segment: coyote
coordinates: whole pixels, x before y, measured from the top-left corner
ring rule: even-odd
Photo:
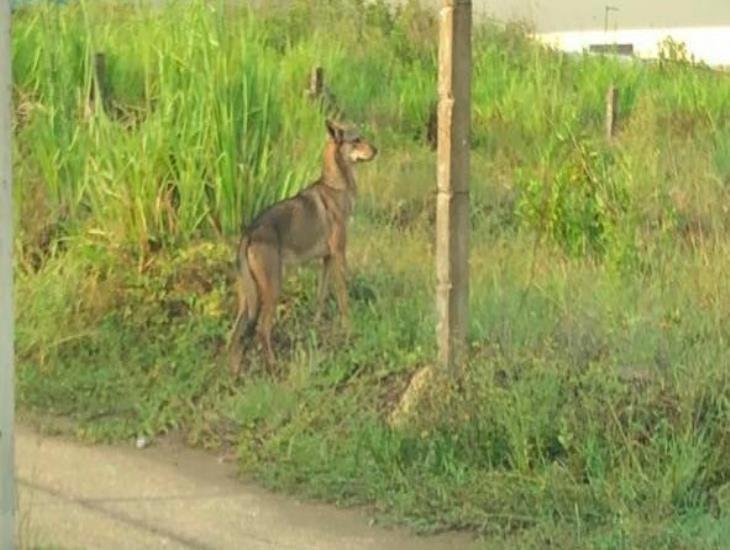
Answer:
[[[352,166],[358,162],[373,160],[378,150],[360,136],[354,129],[326,120],[327,138],[324,151],[322,173],[318,180],[293,197],[277,203],[258,215],[245,230],[237,250],[237,274],[238,312],[233,326],[229,347],[232,373],[237,376],[240,372],[246,342],[257,333],[265,353],[268,369],[272,370],[275,360],[271,342],[271,333],[277,300],[281,289],[283,266],[320,258],[322,265],[318,288],[318,301],[315,321],[320,319],[331,276],[335,278],[337,303],[344,327],[349,327],[346,281],[346,225],[351,213],[357,189]]]

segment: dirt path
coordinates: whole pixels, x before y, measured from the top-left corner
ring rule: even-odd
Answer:
[[[389,530],[370,526],[367,517],[355,511],[343,511],[329,506],[298,502],[237,481],[232,465],[221,464],[208,454],[167,443],[141,450],[118,446],[86,446],[61,438],[40,436],[28,427],[19,427],[16,436],[16,448],[21,543],[26,547],[48,544],[68,548],[141,549],[145,548],[248,549],[252,550],[289,549],[455,550],[469,547],[472,541],[466,534],[419,538],[401,530]]]

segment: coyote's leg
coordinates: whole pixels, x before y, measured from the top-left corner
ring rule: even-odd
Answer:
[[[260,308],[257,332],[265,353],[269,370],[273,370],[275,358],[271,342],[271,335],[276,307],[281,288],[281,259],[277,250],[266,244],[258,245],[252,244],[249,249],[249,265],[259,291]]]
[[[333,260],[331,256],[325,256],[323,259],[319,280],[317,302],[317,308],[315,316],[315,323],[318,323],[321,319],[325,303],[329,288],[329,281],[331,273]]]
[[[347,295],[346,272],[346,230],[344,224],[339,224],[335,226],[330,239],[330,248],[332,255],[333,268],[334,273],[336,297],[343,327],[349,333],[349,312]]]
[[[238,311],[229,340],[230,370],[235,378],[240,374],[243,358],[244,344],[244,329],[248,312],[247,301],[243,289],[243,283],[239,274],[236,286],[238,297]]]
[[[334,256],[333,262],[334,276],[336,288],[336,297],[341,317],[342,325],[346,332],[349,332],[350,328],[346,276],[346,259],[343,253]]]

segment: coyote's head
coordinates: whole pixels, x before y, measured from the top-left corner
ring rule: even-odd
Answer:
[[[359,162],[368,161],[372,160],[377,154],[377,149],[361,136],[355,128],[337,123],[327,120],[326,125],[330,140],[336,144],[339,154],[348,162],[352,164]]]

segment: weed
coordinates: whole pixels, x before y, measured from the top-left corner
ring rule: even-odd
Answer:
[[[435,20],[413,4],[394,12],[381,3],[330,0],[256,9],[213,2],[174,3],[160,7],[85,2],[17,8],[13,39],[17,196],[18,403],[24,412],[68,419],[77,436],[98,442],[182,430],[193,445],[236,447],[242,468],[272,487],[344,503],[369,503],[382,520],[407,523],[421,530],[472,528],[493,540],[520,547],[720,547],[728,532],[728,457],[730,298],[727,212],[730,84],[725,75],[688,63],[624,63],[605,57],[571,57],[531,43],[522,29],[487,23],[474,33],[471,348],[463,380],[437,383],[408,426],[393,430],[385,420],[412,373],[434,362],[432,285],[434,157],[423,138],[435,91],[436,45]],[[270,202],[292,194],[318,173],[323,116],[303,92],[312,65],[321,65],[342,109],[382,143],[380,161],[362,172],[350,246],[353,335],[348,341],[327,323],[311,326],[315,274],[306,269],[292,272],[286,282],[276,343],[284,375],[272,380],[255,368],[240,384],[229,381],[222,352],[234,309],[231,287],[232,247],[242,223]],[[83,115],[91,79],[90,57],[98,50],[107,53],[111,107]],[[621,124],[614,144],[602,143],[603,95],[609,82],[621,87]]]

